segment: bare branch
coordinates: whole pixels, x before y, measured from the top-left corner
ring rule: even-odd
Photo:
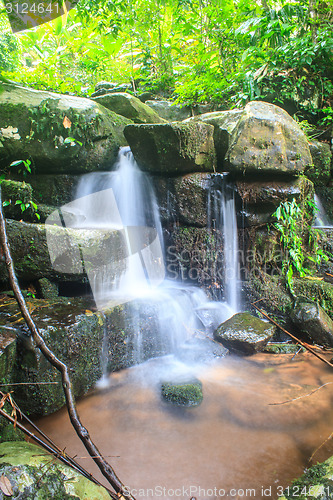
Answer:
[[[88,431],[83,425],[80,420],[77,412],[70,379],[67,367],[63,362],[58,359],[45,343],[36,326],[30,314],[18,283],[15,273],[7,236],[6,231],[5,221],[2,209],[1,186],[0,189],[0,239],[9,276],[9,280],[16,300],[18,304],[23,317],[31,333],[36,345],[48,361],[61,373],[62,383],[66,400],[66,404],[71,422],[78,436],[106,479],[116,492],[119,498],[127,500],[135,500],[133,496],[126,491],[123,484],[116,474],[111,465],[106,462],[97,448],[91,439]]]

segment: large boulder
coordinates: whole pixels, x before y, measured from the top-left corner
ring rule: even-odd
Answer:
[[[214,141],[216,150],[218,167],[222,168],[224,164],[224,160],[230,144],[232,135],[236,127],[243,112],[243,110],[235,109],[234,110],[220,111],[206,113],[187,119],[188,122],[194,121],[196,122],[201,121],[214,126]]]
[[[143,103],[137,98],[127,93],[108,93],[101,96],[94,97],[94,101],[104,106],[119,115],[129,118],[135,123],[141,124],[148,123],[163,123],[167,121],[162,118],[150,107]]]
[[[188,123],[177,122],[169,124],[141,125],[130,125],[125,128],[124,132],[135,158],[143,170],[153,173],[166,176],[173,175],[179,175],[194,172],[211,172],[215,171],[216,159],[213,137],[214,127],[210,125],[202,123]]]
[[[312,301],[307,298],[300,297],[296,302],[294,309],[292,312],[291,317],[293,323],[315,343],[320,345],[324,345],[329,347],[333,347],[333,321],[318,303]]]
[[[113,261],[118,263],[114,269],[114,273],[118,274],[123,268],[124,249],[122,233],[117,231],[90,229],[80,229],[66,228],[59,225],[43,225],[11,220],[7,220],[7,233],[16,272],[19,279],[28,280],[35,280],[45,277],[54,281],[64,281],[87,282],[86,272],[90,266],[107,264],[106,260],[110,254],[110,249],[114,250],[113,256],[118,257]],[[6,281],[7,275],[5,263],[1,261],[0,266],[1,281]]]
[[[220,325],[214,333],[215,340],[219,341],[228,349],[239,354],[249,355],[262,351],[269,340],[275,333],[275,329],[271,324],[251,315],[248,311],[243,313],[238,313]]]
[[[15,85],[2,83],[0,95],[0,168],[6,168],[14,160],[32,158],[34,168],[37,173],[83,173],[98,169],[104,169],[115,161],[120,146],[127,145],[122,131],[131,121],[107,109],[101,105],[89,99],[30,89]],[[72,137],[76,141],[65,140]]]
[[[162,100],[146,100],[145,104],[147,105],[162,118],[166,120],[171,122],[178,121],[182,121],[192,116],[192,109],[188,106],[181,106],[170,101]]]
[[[233,132],[229,148],[227,152],[224,168],[236,175],[243,174],[257,174],[261,172],[267,174],[273,174],[296,175],[304,172],[313,163],[306,136],[299,126],[290,116],[287,112],[277,106],[264,102],[249,102],[245,107],[236,127]]]
[[[0,443],[0,463],[1,485],[0,498],[10,498],[14,500],[24,499],[28,500],[45,499],[50,498],[54,499],[79,500],[111,500],[109,493],[101,486],[97,485],[77,472],[77,471],[63,464],[52,455],[47,452],[42,448],[33,444],[25,442],[21,442],[9,443]]]

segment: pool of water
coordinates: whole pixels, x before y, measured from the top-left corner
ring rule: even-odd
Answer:
[[[333,383],[332,370],[310,354],[304,353],[292,359],[293,355],[260,354],[247,358],[227,357],[209,366],[189,368],[169,357],[152,360],[142,365],[110,375],[108,387],[97,389],[77,403],[80,417],[98,447],[137,499],[146,499],[217,500],[224,498],[276,499],[290,481],[301,474],[308,465],[322,461],[333,454],[333,444],[330,440],[316,453],[311,464],[309,458],[331,433],[333,425]],[[103,477],[87,457],[87,453],[70,425],[66,410],[40,420],[36,423],[62,448],[72,455],[77,455],[77,460],[105,484]],[[194,376],[202,381],[204,398],[202,404],[195,408],[180,408],[163,401],[160,394],[161,381]],[[327,383],[325,387],[309,396],[296,399]]]

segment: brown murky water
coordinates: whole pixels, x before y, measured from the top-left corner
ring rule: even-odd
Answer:
[[[325,383],[333,382],[332,370],[319,360],[305,352],[292,361],[292,355],[277,355],[261,354],[246,359],[230,357],[195,373],[203,384],[204,401],[198,408],[178,408],[162,401],[160,394],[160,381],[167,378],[168,359],[153,360],[139,367],[113,374],[108,388],[95,391],[77,404],[80,416],[100,450],[114,467],[118,475],[138,499],[180,499],[215,500],[223,498],[276,499],[288,483],[303,472],[311,455],[333,431],[333,383],[306,397],[280,405],[270,405],[305,395]],[[70,454],[84,457],[88,455],[72,429],[65,410],[36,423]],[[314,457],[314,464],[333,454],[333,444],[330,440]],[[80,457],[79,462],[101,480],[102,477],[89,459]],[[175,366],[175,373],[182,372],[182,366]]]

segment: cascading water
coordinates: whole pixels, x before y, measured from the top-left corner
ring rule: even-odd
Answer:
[[[223,281],[225,292],[224,297],[227,302],[235,313],[240,310],[239,275],[238,246],[238,236],[236,215],[234,191],[226,182],[227,174],[217,174],[212,177],[211,184],[208,195],[208,228],[218,231],[223,235]]]
[[[228,257],[226,271],[228,282],[227,303],[210,301],[203,290],[196,287],[187,287],[182,284],[163,279],[165,272],[162,229],[155,195],[149,179],[138,167],[129,148],[121,148],[114,171],[88,174],[82,177],[76,192],[76,211],[77,227],[122,229],[126,251],[125,265],[117,279],[98,276],[99,282],[92,291],[98,293],[99,301],[104,295],[106,305],[110,305],[110,298],[116,299],[118,303],[126,304],[127,325],[133,336],[133,362],[139,363],[153,356],[172,353],[191,336],[201,333],[211,335],[216,327],[238,310],[236,277],[230,277],[228,267],[236,266],[232,252],[237,257],[236,228],[233,199],[222,197],[220,211],[222,210],[224,226],[228,225],[224,233],[225,241],[233,240],[226,253]],[[223,223],[219,220],[219,227]]]
[[[314,223],[314,227],[323,228],[331,228],[333,227],[332,223],[329,219],[318,195],[316,194],[315,193],[314,198],[315,205],[317,208],[317,212],[316,217]]]

